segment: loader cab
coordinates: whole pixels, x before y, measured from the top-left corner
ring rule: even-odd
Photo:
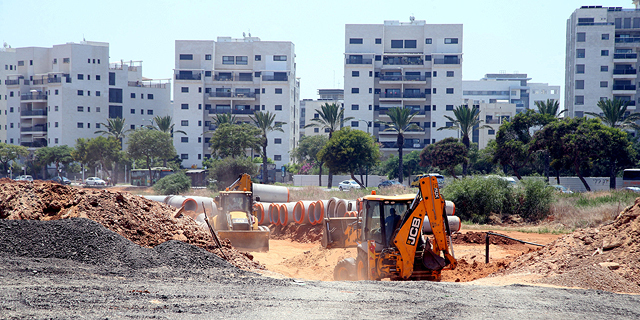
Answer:
[[[253,206],[251,192],[233,191],[220,192],[220,204],[222,209],[229,217],[232,226],[232,230],[250,230],[253,223],[251,212]]]
[[[393,241],[393,237],[401,222],[414,197],[413,195],[403,197],[401,196],[391,196],[387,197],[377,196],[367,196],[364,200],[364,207],[362,225],[362,241],[373,240],[376,242],[376,248],[379,249],[390,247]]]

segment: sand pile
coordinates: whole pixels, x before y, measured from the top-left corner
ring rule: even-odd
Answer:
[[[274,225],[270,225],[271,235],[270,234],[271,239],[284,240],[289,240],[301,243],[311,243],[320,241],[322,237],[322,224],[312,225],[289,224],[285,226],[279,225],[278,226]]]
[[[537,282],[556,285],[594,289],[618,292],[640,293],[640,197],[633,206],[627,208],[612,222],[597,228],[582,229],[562,237],[551,243],[539,251],[529,253],[521,256],[508,265],[505,274],[513,273],[528,272],[545,276]]]
[[[90,219],[117,233],[140,246],[152,248],[169,240],[179,240],[202,248],[219,255],[220,251],[214,248],[211,236],[208,231],[200,227],[189,217],[173,218],[176,208],[124,192],[113,192],[106,190],[89,190],[60,185],[46,181],[14,181],[6,178],[0,180],[0,219],[21,220],[54,220],[77,217]],[[223,241],[223,250],[232,265],[245,269],[263,269],[261,265],[253,261],[249,254],[241,253],[231,247],[229,241]]]

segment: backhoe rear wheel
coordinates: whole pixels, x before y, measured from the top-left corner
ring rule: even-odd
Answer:
[[[351,258],[345,258],[337,263],[336,267],[334,269],[334,281],[350,281],[357,280],[356,275],[356,263],[355,259]]]
[[[368,257],[367,253],[362,250],[358,250],[358,252],[356,262],[356,272],[357,280],[369,280],[368,271]]]

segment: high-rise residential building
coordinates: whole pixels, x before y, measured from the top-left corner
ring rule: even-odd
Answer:
[[[560,86],[555,86],[544,83],[535,83],[529,82],[530,78],[526,74],[514,73],[510,74],[505,73],[487,74],[481,80],[463,81],[462,85],[463,89],[463,98],[466,100],[473,100],[482,103],[488,103],[505,102],[515,104],[518,113],[528,109],[536,109],[535,102],[540,101],[545,102],[550,99],[560,102]]]
[[[6,80],[8,75],[16,72],[17,68],[17,61],[15,57],[15,49],[8,47],[8,45],[4,45],[4,47],[0,48],[0,142],[7,142],[7,133],[8,127],[6,119],[8,114],[7,109],[7,103],[9,95],[7,89]]]
[[[109,118],[124,117],[126,126],[131,129],[150,124],[153,117],[171,115],[170,88],[166,82],[150,80],[142,77],[141,62],[129,62],[109,63],[109,43],[84,41],[80,43],[55,44],[52,48],[32,47],[15,48],[15,52],[5,51],[0,53],[3,68],[0,89],[3,94],[3,102],[0,106],[2,113],[7,115],[0,119],[5,136],[3,141],[32,148],[63,145],[75,146],[77,138],[90,138],[98,136],[95,131],[104,129],[100,123],[106,123]],[[14,53],[13,57],[5,58],[8,53]]]
[[[604,99],[617,99],[628,101],[631,111],[635,110],[639,97],[637,93],[637,81],[638,53],[640,46],[640,11],[636,9],[624,9],[619,7],[584,6],[573,12],[567,21],[566,47],[565,84],[565,106],[570,117],[583,117],[585,112],[601,112],[597,106],[597,102]]]
[[[188,40],[176,40],[175,45],[174,119],[177,123],[176,128],[185,131],[187,135],[174,135],[174,144],[182,160],[183,166],[202,166],[202,160],[210,156],[209,141],[212,133],[216,128],[213,120],[220,114],[233,114],[239,122],[251,123],[250,116],[259,111],[275,114],[275,122],[286,123],[282,127],[285,132],[273,131],[268,134],[267,156],[273,159],[278,167],[289,162],[289,151],[296,146],[299,136],[299,81],[296,77],[295,50],[294,43],[287,41],[261,41],[258,37],[248,36],[238,39],[227,37],[218,37],[217,41],[209,40],[198,41]]]
[[[393,107],[409,107],[417,114],[413,121],[422,129],[405,133],[404,151],[409,152],[422,149],[426,145],[457,134],[452,130],[437,131],[438,128],[453,125],[443,116],[448,115],[453,117],[453,107],[462,103],[462,56],[463,28],[462,24],[428,24],[423,20],[415,20],[412,16],[410,22],[386,21],[382,24],[347,24],[345,28],[344,97],[345,118],[350,116],[356,118],[347,125],[365,131],[368,123],[374,123],[372,133],[382,144],[381,151],[386,154],[397,152],[396,134],[391,131],[384,131],[387,126],[375,124],[375,120],[390,121],[387,111]]]
[[[343,106],[344,96],[344,89],[318,89],[319,99],[315,100],[311,99],[303,99],[300,103],[300,136],[310,136],[323,134],[327,135],[329,130],[318,127],[310,127],[304,128],[308,125],[314,123],[311,119],[320,117],[319,113],[315,110],[321,110],[321,107],[325,104],[335,104],[341,107]]]

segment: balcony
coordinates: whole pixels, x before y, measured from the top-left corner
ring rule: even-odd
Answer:
[[[403,94],[403,98],[408,99],[423,99],[426,97],[425,93],[421,92],[406,92]]]
[[[640,43],[640,37],[618,37],[620,38],[615,38],[615,43]]]
[[[498,118],[494,119],[487,119],[485,120],[485,124],[500,124],[500,119]]]
[[[47,100],[47,95],[44,93],[30,93],[28,94],[22,94],[21,96],[21,100]]]
[[[402,98],[402,94],[398,92],[382,92],[379,94],[379,98],[382,99],[400,99]]]
[[[284,81],[284,82],[288,81],[289,78],[288,75],[262,75],[262,81]]]
[[[138,81],[128,81],[128,86],[131,87],[135,87],[154,88],[159,88],[163,89],[166,88],[166,84],[164,83],[154,83],[147,81],[148,82]]]
[[[256,96],[256,94],[252,92],[238,93],[237,91],[236,93],[230,92],[210,92],[209,95],[209,99],[212,100],[255,100]]]
[[[461,60],[457,57],[453,58],[437,58],[433,59],[433,64],[460,64],[461,62]]]
[[[62,82],[62,78],[60,77],[50,77],[48,78],[47,79],[47,83],[60,83]],[[70,82],[69,80],[68,82]]]
[[[49,82],[45,81],[47,80],[43,78],[40,79],[36,79],[32,81],[32,84],[35,85],[42,85]]]
[[[403,149],[422,149],[425,145],[422,143],[413,143],[405,141],[404,146],[403,144]],[[398,146],[396,142],[394,141],[392,142],[379,142],[383,145],[381,147],[384,149],[393,149],[397,150]]]
[[[20,130],[22,132],[46,132],[47,130],[47,126],[45,125],[34,125],[36,126],[28,127],[21,127]]]
[[[402,56],[404,57],[384,57],[383,60],[383,65],[424,65],[424,61],[422,57],[408,57]]]
[[[406,76],[398,75],[381,75],[380,74],[379,79],[380,82],[389,81],[397,82],[402,81],[425,81],[431,78],[428,78],[423,75],[404,75]]]
[[[636,89],[636,85],[626,84],[614,84],[613,86],[613,90],[616,91],[635,91]]]
[[[373,63],[373,59],[346,59],[346,64],[371,64]]]
[[[200,73],[196,73],[194,74],[175,74],[175,79],[178,80],[201,80],[202,74]]]
[[[213,79],[215,81],[253,81],[253,76],[252,74],[244,75],[236,75],[227,73],[224,73],[220,74],[216,74]]]
[[[21,142],[21,146],[31,148],[47,147],[47,143],[46,139],[36,139],[38,140],[27,142]]]
[[[631,69],[614,69],[613,72],[614,75],[628,75],[633,74],[633,75],[637,74],[637,69],[629,68]]]
[[[637,62],[637,54],[635,53],[614,53],[614,58],[613,56],[614,62],[626,62],[628,63],[631,62]]]
[[[412,109],[411,114],[416,114],[416,116],[424,115],[427,113],[423,110],[416,109]],[[379,108],[377,110],[381,116],[383,115],[387,115],[389,111],[392,108]]]
[[[16,86],[20,84],[20,79],[15,79],[17,80],[5,80],[5,84],[8,86]]]
[[[22,110],[21,112],[21,116],[24,117],[43,116],[47,116],[47,114],[48,114],[46,109],[38,109],[34,110]]]

